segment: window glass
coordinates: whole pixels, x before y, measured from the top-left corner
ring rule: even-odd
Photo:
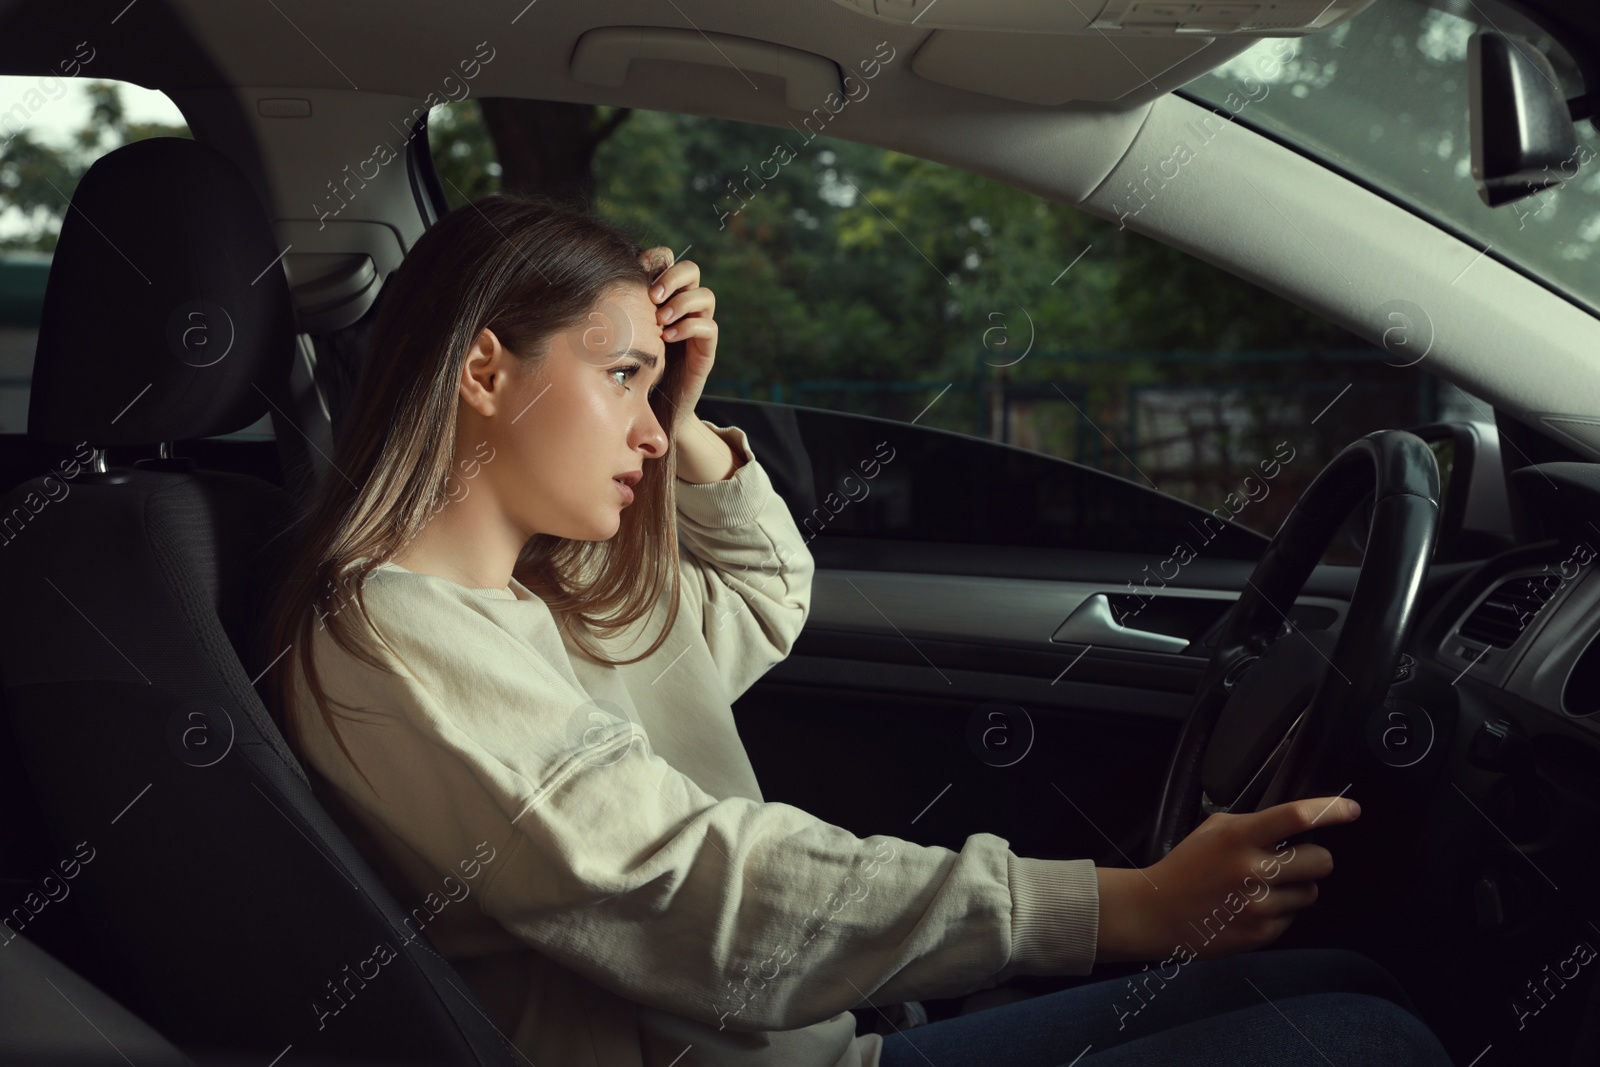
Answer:
[[[127,83],[86,79],[82,73],[91,71],[96,50],[86,44],[61,66],[62,76],[0,77],[0,433],[25,434],[30,383],[49,264],[67,206],[81,176],[95,160],[125,143],[153,136],[190,136],[185,120],[165,94]]]
[[[580,128],[612,130],[593,151],[594,205],[601,213],[697,262],[718,299],[719,353],[707,393],[892,419],[1005,443],[1109,472],[1211,510],[1226,506],[1238,523],[1270,536],[1320,467],[1351,441],[1373,430],[1458,418],[1494,421],[1491,406],[1428,373],[1426,323],[1401,315],[1385,346],[1375,346],[1218,268],[1103,219],[956,168],[826,136],[813,121],[780,128],[659,112],[598,108]],[[489,100],[442,106],[455,114],[429,131],[435,162],[459,189],[524,188],[516,174],[490,173],[473,161],[522,157],[490,146],[478,109]],[[1265,494],[1242,480],[1270,468],[1276,480]]]
[[[1224,119],[1255,125],[1371,183],[1410,207],[1459,231],[1486,254],[1513,263],[1593,311],[1600,311],[1600,279],[1596,273],[1600,235],[1600,133],[1590,121],[1577,122],[1577,150],[1559,169],[1567,182],[1492,209],[1481,201],[1472,176],[1467,55],[1469,38],[1482,29],[1522,37],[1549,60],[1562,93],[1570,100],[1583,94],[1583,81],[1571,56],[1548,34],[1505,5],[1487,0],[1456,6],[1451,14],[1412,0],[1385,0],[1325,33],[1298,38],[1265,39],[1180,91],[1217,107]]]
[[[427,124],[427,135],[431,158],[450,209],[462,206],[474,199],[500,190],[501,166],[496,157],[495,145],[488,134],[477,99],[469,99],[458,103],[438,105],[430,109]]]

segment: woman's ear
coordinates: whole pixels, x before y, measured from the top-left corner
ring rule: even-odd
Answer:
[[[462,401],[484,416],[491,414],[490,408],[497,394],[504,396],[504,390],[495,391],[507,378],[507,364],[510,354],[491,330],[484,327],[465,354],[459,388]]]

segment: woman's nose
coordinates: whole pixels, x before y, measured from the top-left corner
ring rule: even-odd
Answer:
[[[636,428],[636,444],[644,447],[653,458],[660,458],[667,452],[668,438],[653,410],[647,408],[646,418]]]

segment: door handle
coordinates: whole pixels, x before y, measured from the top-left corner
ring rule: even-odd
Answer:
[[[1089,644],[1122,649],[1179,653],[1191,643],[1187,639],[1124,626],[1113,618],[1107,594],[1097,593],[1085,599],[1061,625],[1051,637],[1051,641]]]

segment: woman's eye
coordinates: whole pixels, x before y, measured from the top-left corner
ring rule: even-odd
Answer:
[[[607,374],[620,374],[626,376],[616,384],[622,384],[625,389],[632,390],[626,383],[643,370],[643,366],[638,364],[629,364],[607,370]],[[647,402],[654,402],[661,394],[659,382],[647,393]]]

